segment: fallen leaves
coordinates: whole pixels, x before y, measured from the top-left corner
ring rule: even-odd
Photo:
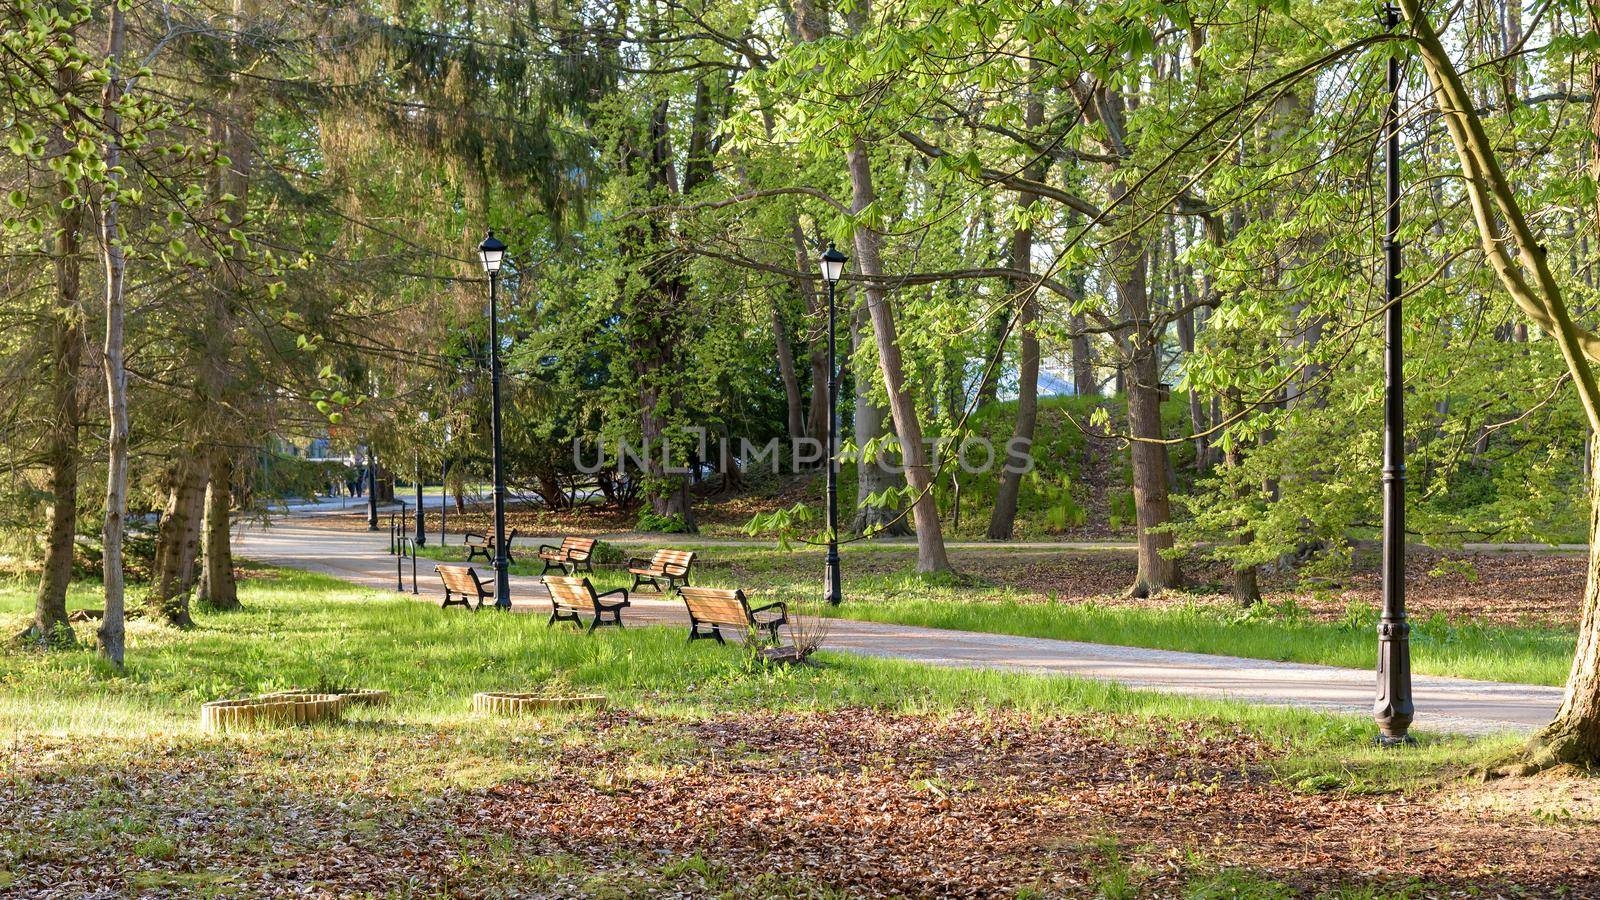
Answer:
[[[1199,884],[1281,883],[1300,893],[1417,881],[1426,896],[1500,892],[1600,897],[1600,825],[1416,796],[1299,793],[1270,775],[1273,749],[1236,726],[1107,716],[1037,716],[989,710],[946,717],[855,708],[670,717],[616,711],[507,732],[493,751],[514,754],[535,773],[481,787],[404,788],[389,767],[463,766],[459,744],[419,730],[343,731],[235,741],[144,738],[107,749],[39,736],[0,747],[0,880],[8,896],[174,896],[214,891],[249,896],[447,895],[452,896],[704,896],[811,896],[825,887],[852,896],[1009,897],[1026,888],[1049,896],[1082,896],[1124,882],[1141,897],[1183,894]],[[371,759],[370,773],[349,778],[351,759]]]

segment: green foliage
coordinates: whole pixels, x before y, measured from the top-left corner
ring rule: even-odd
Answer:
[[[650,533],[679,534],[691,533],[693,530],[681,516],[674,514],[657,514],[647,508],[640,513],[635,527],[637,531]]]

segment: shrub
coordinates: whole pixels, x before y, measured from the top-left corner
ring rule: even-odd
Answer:
[[[622,549],[616,545],[602,540],[597,540],[592,551],[591,558],[592,563],[606,565],[622,563],[627,556]]]
[[[643,532],[674,534],[684,534],[692,531],[682,517],[677,515],[659,515],[647,509],[641,512],[636,524],[636,530]]]

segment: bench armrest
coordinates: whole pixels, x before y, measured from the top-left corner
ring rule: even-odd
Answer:
[[[602,598],[611,597],[620,594],[622,598],[621,603],[603,604],[609,606],[630,605],[628,591],[625,587],[616,589],[596,594],[596,601],[599,602]]]
[[[560,550],[560,546],[545,544],[540,544],[538,547],[538,551],[542,553],[547,550],[556,551]]]
[[[774,609],[779,609],[783,612],[785,619],[787,616],[787,606],[786,601],[781,600],[759,607],[753,608],[749,611],[752,617],[758,614]]]
[[[467,531],[462,533],[465,539],[476,539],[480,541],[487,541],[488,539],[486,534],[473,531]]]
[[[627,560],[626,567],[631,568],[637,567],[644,568],[649,566],[650,560],[638,557],[631,557]]]

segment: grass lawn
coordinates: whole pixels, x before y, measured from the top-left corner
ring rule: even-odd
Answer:
[[[1144,606],[1111,601],[1110,595],[1066,597],[1003,581],[1016,559],[1043,555],[1004,550],[962,551],[962,577],[922,576],[910,571],[915,557],[907,550],[851,547],[844,550],[845,604],[826,614],[872,621],[1361,668],[1372,666],[1376,651],[1377,608],[1355,603],[1322,615],[1292,598],[1270,600],[1247,611],[1216,595],[1194,594]],[[1563,685],[1575,651],[1576,627],[1543,621],[1512,623],[1446,615],[1436,611],[1413,619],[1412,658],[1416,673],[1544,685]],[[668,539],[661,544],[700,550],[699,584],[739,586],[764,598],[814,600],[821,587],[821,560],[818,554],[696,544]],[[602,590],[632,583],[616,566],[601,565],[592,580]],[[529,547],[512,572],[536,576],[542,569]],[[436,559],[464,560],[463,547],[425,548]],[[1063,565],[1062,594],[1077,573]],[[625,554],[648,554],[635,548],[622,548]],[[1093,551],[1072,558],[1093,558]]]
[[[962,889],[989,896],[1286,896],[1299,893],[1456,890],[1469,883],[1542,891],[1582,875],[1575,848],[1594,845],[1593,825],[1581,815],[1550,823],[1520,811],[1483,823],[1480,798],[1459,774],[1508,750],[1509,742],[1428,737],[1414,753],[1383,753],[1367,746],[1368,724],[1358,719],[1142,693],[1070,679],[959,671],[825,653],[818,666],[766,668],[735,647],[684,643],[677,629],[637,628],[585,636],[530,616],[463,613],[274,569],[244,582],[244,613],[199,616],[199,628],[183,634],[142,620],[131,625],[128,672],[113,674],[86,651],[42,653],[6,645],[0,657],[0,893],[40,896],[63,884],[96,884],[115,894],[251,896],[293,892],[387,896],[631,896],[665,891],[716,896],[939,895]],[[393,704],[351,713],[346,723],[215,737],[198,732],[198,704],[280,687],[380,687],[395,692]],[[501,720],[469,712],[473,691],[546,687],[604,691],[610,711]],[[1441,843],[1425,862],[1371,858],[1374,803],[1415,833]],[[0,586],[0,626],[18,631],[32,594],[24,584]],[[1491,846],[1520,841],[1515,859],[1496,857]]]
[[[1192,603],[1151,609],[1101,606],[1094,603],[1041,603],[1009,600],[978,604],[948,596],[936,588],[915,599],[851,600],[828,614],[857,619],[951,629],[1008,634],[1370,669],[1377,647],[1375,613],[1333,623],[1315,621],[1293,607],[1261,606],[1247,613],[1212,604]],[[1437,616],[1413,621],[1412,666],[1415,673],[1544,685],[1564,685],[1575,650],[1575,631],[1553,627],[1456,624]]]

